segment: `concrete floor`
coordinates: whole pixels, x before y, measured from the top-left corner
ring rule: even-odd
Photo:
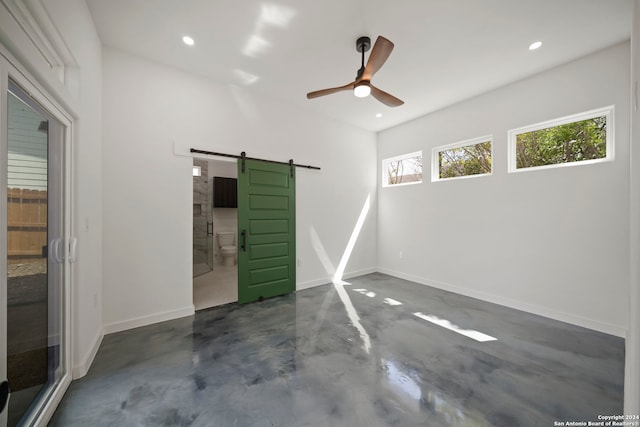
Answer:
[[[468,426],[553,426],[555,421],[597,421],[597,416],[623,413],[624,339],[603,334],[376,273],[349,280],[350,285],[326,285],[247,305],[231,305],[200,311],[193,316],[106,336],[88,375],[72,384],[52,420],[50,426]]]

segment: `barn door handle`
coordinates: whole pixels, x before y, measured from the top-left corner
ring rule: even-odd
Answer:
[[[246,238],[247,238],[246,234],[246,230],[244,228],[241,233],[242,239],[242,243],[241,248],[243,252],[246,252]]]

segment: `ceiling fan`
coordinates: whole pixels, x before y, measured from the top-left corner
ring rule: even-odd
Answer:
[[[371,84],[371,79],[376,72],[381,68],[391,53],[394,47],[393,43],[384,37],[378,36],[369,57],[366,68],[364,64],[365,53],[371,46],[371,39],[365,36],[357,39],[356,44],[356,50],[362,53],[362,64],[357,73],[356,79],[352,82],[343,86],[319,90],[307,93],[307,98],[311,99],[331,94],[342,91],[353,90],[355,96],[360,97],[365,97],[370,94],[379,101],[388,106],[395,107],[402,105],[405,102],[390,94],[379,89]]]

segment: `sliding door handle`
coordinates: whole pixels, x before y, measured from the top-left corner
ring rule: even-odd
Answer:
[[[65,250],[63,244],[63,239],[59,238],[55,238],[50,241],[48,245],[42,246],[42,258],[49,258],[50,261],[54,263],[63,263],[65,260]]]
[[[246,244],[247,234],[245,229],[243,229],[241,233],[242,239],[242,243],[241,248],[243,252],[246,252]]]
[[[207,235],[213,235],[213,222],[207,222]]]
[[[4,410],[7,404],[10,392],[8,380],[7,382],[6,380],[1,383],[0,384],[0,412],[1,414]]]
[[[77,259],[77,252],[78,240],[75,236],[70,238],[69,247],[69,256],[68,254],[69,262],[71,263],[75,262]]]

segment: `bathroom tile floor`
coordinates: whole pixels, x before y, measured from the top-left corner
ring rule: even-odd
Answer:
[[[624,340],[615,337],[376,273],[349,280],[350,285],[326,285],[243,306],[233,304],[201,311],[192,316],[106,336],[87,376],[72,383],[49,426],[395,426],[510,426],[553,426],[555,421],[595,421],[599,415],[622,414],[624,355]]]
[[[207,273],[201,275],[193,279],[193,298],[195,309],[200,310],[238,301],[237,274],[237,265],[228,266],[216,263],[213,270]]]

